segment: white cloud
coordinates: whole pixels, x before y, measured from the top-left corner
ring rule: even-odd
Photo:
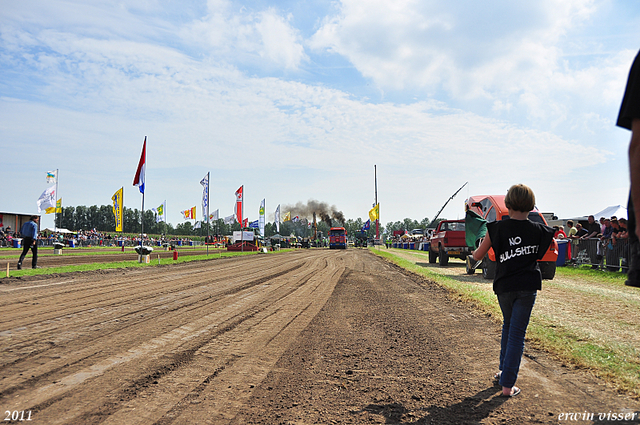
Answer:
[[[496,116],[528,123],[541,128],[552,128],[583,113],[586,108],[605,116],[620,103],[622,74],[626,76],[633,52],[590,56],[602,50],[592,41],[568,39],[568,33],[581,31],[603,4],[594,0],[548,0],[537,2],[446,2],[342,0],[335,16],[327,16],[308,44],[315,51],[328,51],[345,57],[365,76],[386,92],[414,91],[424,97],[443,92],[457,105],[472,103],[468,106],[480,114],[484,110],[492,111]]]
[[[185,41],[193,43],[203,43],[217,56],[221,56],[233,62],[253,64],[262,61],[262,66],[273,66],[288,70],[297,70],[302,62],[308,59],[304,51],[299,31],[290,25],[289,21],[291,16],[284,17],[278,14],[277,9],[270,7],[263,11],[251,11],[243,7],[237,11],[232,8],[233,4],[225,0],[209,0],[207,16],[197,20],[181,32]]]

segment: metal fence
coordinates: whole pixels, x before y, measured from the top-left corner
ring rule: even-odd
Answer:
[[[628,268],[629,250],[628,239],[617,239],[614,244],[612,239],[581,239],[570,241],[570,257],[567,255],[567,264],[571,264],[575,266],[588,265],[601,270],[626,272]]]
[[[558,241],[560,251],[559,256],[558,265],[563,266],[590,266],[595,269],[611,271],[621,271],[626,273],[628,268],[629,250],[628,239],[618,239],[614,244],[612,239],[601,240],[597,238],[592,239],[584,239],[574,240],[562,239]],[[388,247],[403,249],[429,251],[429,246],[428,242],[406,242],[396,241],[389,244]]]
[[[64,247],[100,247],[104,246],[109,247],[133,247],[139,245],[139,241],[129,240],[103,239],[78,239],[73,241],[65,240],[64,243]],[[186,247],[202,246],[205,243],[201,241],[165,241],[170,245]],[[51,247],[58,241],[51,239],[38,239],[38,247]],[[0,247],[15,247],[12,240],[10,244],[10,242],[5,239],[0,239]],[[163,242],[145,240],[143,245],[150,246],[162,246]],[[17,240],[21,240],[19,237]]]

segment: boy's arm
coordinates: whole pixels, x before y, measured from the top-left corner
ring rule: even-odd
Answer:
[[[479,246],[475,251],[472,252],[472,258],[476,261],[480,261],[486,254],[491,247],[491,242],[488,231],[487,233]]]

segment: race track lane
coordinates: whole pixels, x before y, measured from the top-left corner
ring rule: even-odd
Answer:
[[[63,283],[41,280],[27,289],[3,287],[0,292],[0,405],[3,410],[31,410],[35,423],[200,423],[225,421],[233,417],[236,410],[251,393],[251,389],[263,379],[282,353],[322,307],[331,294],[349,259],[343,251],[305,251],[279,255],[254,256],[83,276],[68,275]]]

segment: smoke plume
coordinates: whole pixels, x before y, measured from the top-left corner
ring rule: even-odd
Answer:
[[[291,210],[291,217],[298,216],[301,218],[306,218],[311,221],[313,220],[313,213],[315,212],[318,217],[330,227],[333,226],[332,219],[344,225],[345,219],[343,213],[337,209],[335,205],[330,205],[327,203],[314,200],[309,200],[306,204],[299,202],[294,205],[286,205],[281,208],[282,215]]]

